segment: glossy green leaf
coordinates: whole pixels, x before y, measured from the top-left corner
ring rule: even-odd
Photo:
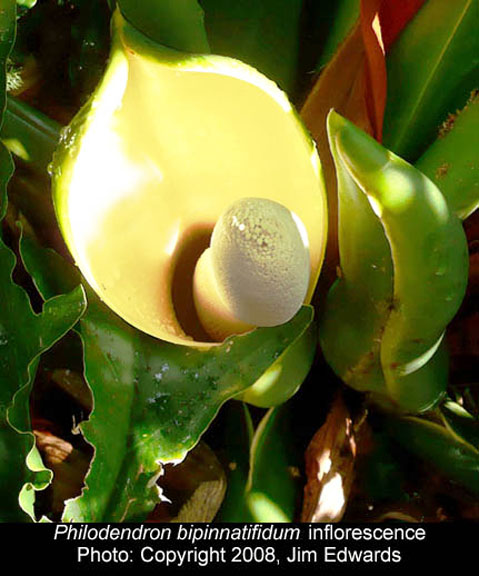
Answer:
[[[457,438],[444,427],[426,420],[414,417],[398,418],[390,417],[386,423],[386,428],[395,440],[399,442],[404,449],[412,453],[424,461],[429,462],[447,478],[465,487],[475,495],[479,494],[479,451],[470,444]]]
[[[479,206],[479,162],[478,145],[479,123],[479,92],[475,90],[464,109],[448,118],[443,124],[437,139],[416,162],[415,166],[433,181],[444,195],[451,209],[462,219],[468,218]]]
[[[312,319],[312,310],[305,306],[292,321],[277,328],[259,329],[247,334],[226,340],[224,344],[205,351],[168,344],[148,336],[130,327],[90,295],[90,306],[79,327],[85,350],[85,376],[93,392],[94,410],[89,420],[81,426],[87,439],[95,448],[95,455],[86,482],[88,488],[79,499],[68,503],[64,518],[85,521],[142,519],[160,498],[155,482],[162,463],[181,460],[196,443],[215,417],[222,404],[252,385],[283,351],[307,329]],[[24,261],[42,293],[54,293],[57,287],[51,285],[51,279],[67,278],[66,263],[51,251],[45,253],[25,237],[22,247]]]
[[[2,521],[26,520],[18,505],[20,491],[24,495],[34,489],[43,489],[49,482],[52,476],[43,466],[36,450],[30,421],[29,406],[29,395],[39,356],[51,347],[74,326],[85,309],[86,303],[84,293],[81,287],[68,294],[55,297],[46,302],[42,313],[38,315],[33,313],[27,296],[21,288],[12,282],[6,273],[14,264],[13,254],[0,242],[1,299],[8,298],[9,305],[7,310],[1,309],[0,318],[2,354],[0,366],[1,404],[3,408],[0,418],[0,437],[2,455],[1,464]],[[32,517],[33,509],[25,509]],[[32,502],[27,496],[26,502]]]
[[[200,53],[209,53],[209,46],[204,24],[204,14],[197,0],[143,0],[139,2],[135,0],[118,0],[118,5],[123,16],[139,31],[158,43],[180,51]]]
[[[459,219],[449,211],[440,191],[418,171],[404,161],[388,152],[374,141],[356,129],[338,134],[340,155],[352,176],[367,198],[381,222],[390,246],[394,270],[394,284],[393,305],[381,338],[381,363],[388,388],[394,397],[402,396],[403,377],[410,379],[434,354],[441,342],[445,328],[457,311],[464,297],[468,275],[468,254],[466,237]],[[414,382],[405,396],[409,397],[417,387]]]
[[[477,0],[428,0],[393,45],[387,56],[388,93],[384,122],[383,142],[386,147],[409,161],[415,161],[434,139],[438,127],[448,112],[454,111],[464,105],[472,89],[477,88],[478,76],[478,59],[477,24],[479,16],[479,6]]]
[[[323,352],[337,374],[349,384],[360,390],[384,393],[402,409],[417,411],[428,409],[441,398],[447,384],[447,355],[442,341],[445,329],[457,311],[464,296],[468,275],[467,241],[460,220],[450,212],[443,196],[433,183],[413,167],[384,148],[354,125],[332,112],[328,121],[330,143],[338,175],[340,202],[339,240],[341,265],[341,275],[329,295],[320,332]]]
[[[301,16],[303,4],[302,0],[243,0],[235,2],[228,0],[200,0],[205,12],[205,24],[212,52],[218,54],[236,58],[255,67],[269,78],[277,82],[282,89],[289,93],[293,92],[297,79]]]

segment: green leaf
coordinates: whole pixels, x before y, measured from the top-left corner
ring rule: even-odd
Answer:
[[[465,487],[475,495],[479,495],[479,451],[470,444],[457,438],[444,427],[426,420],[415,417],[396,418],[390,417],[385,424],[386,428],[394,439],[406,450],[423,460],[429,462],[447,478]]]
[[[339,194],[339,236],[341,275],[328,296],[320,336],[325,357],[339,376],[356,389],[384,393],[403,410],[422,411],[430,408],[443,396],[447,383],[447,356],[443,341],[444,332],[463,300],[468,278],[468,257],[466,237],[460,221],[449,209],[443,196],[434,184],[412,166],[387,150],[350,122],[332,111],[328,120],[329,137],[338,176]]]
[[[13,281],[12,276],[16,261],[15,254],[0,240],[0,339],[0,489],[2,497],[1,521],[19,521],[27,519],[25,512],[33,518],[34,491],[45,487],[51,481],[51,474],[43,465],[39,454],[35,447],[35,440],[31,429],[29,400],[31,387],[40,355],[51,347],[74,326],[86,308],[86,301],[83,289],[79,287],[69,294],[57,296],[46,302],[40,314],[34,313],[27,293]],[[8,1],[0,11],[0,61],[2,69],[0,92],[2,118],[5,104],[6,62],[15,37],[15,2]],[[4,217],[7,207],[6,187],[14,168],[8,150],[0,143],[0,219]]]
[[[80,286],[69,294],[57,296],[47,301],[41,314],[34,314],[27,295],[24,290],[13,282],[11,276],[15,263],[15,256],[0,240],[0,301],[8,302],[8,306],[2,306],[0,313],[0,343],[2,350],[0,366],[0,441],[2,445],[1,474],[2,512],[2,520],[22,520],[22,514],[18,508],[18,496],[25,482],[34,485],[38,488],[44,487],[48,477],[34,448],[34,439],[31,430],[29,407],[29,394],[39,356],[51,347],[75,325],[85,309],[86,302],[83,290]],[[34,476],[35,471],[42,472],[39,479]],[[25,465],[27,455],[29,459],[29,471]]]
[[[343,165],[338,149],[337,133],[341,122],[339,115],[331,113],[328,125],[331,150],[335,164],[338,183],[338,239],[341,271],[338,279],[329,291],[320,327],[321,346],[325,357],[340,378],[357,390],[381,393],[385,392],[385,383],[379,359],[381,336],[391,308],[393,291],[393,268],[389,246],[380,221],[372,211],[366,196],[360,189],[347,168]]]
[[[224,465],[227,473],[227,489],[224,501],[217,519],[222,522],[252,522],[253,518],[246,505],[245,496],[245,488],[248,480],[250,461],[250,449],[254,433],[254,426],[249,406],[242,402],[233,402],[223,406],[221,415],[224,425],[219,436],[220,445],[217,451],[223,454]]]
[[[110,312],[98,308],[82,321],[81,331],[85,349],[86,378],[93,390],[95,409],[90,419],[83,427],[87,439],[95,446],[96,452],[91,471],[87,479],[89,493],[67,509],[67,516],[73,512],[75,518],[88,518],[93,511],[93,519],[106,518],[116,520],[141,516],[156,501],[156,490],[153,482],[158,472],[159,462],[165,463],[181,459],[193,447],[214,418],[223,403],[253,383],[304,324],[308,314],[306,310],[294,321],[280,330],[260,331],[228,341],[223,345],[205,352],[165,344],[131,329],[112,317]]]
[[[279,84],[282,89],[291,94],[295,86],[297,78],[300,37],[301,14],[303,6],[302,0],[245,0],[234,2],[230,0],[200,0],[205,12],[205,24],[212,52],[239,59],[251,65]]]
[[[316,67],[319,72],[331,59],[340,45],[350,32],[359,17],[360,11],[360,0],[336,0],[328,7],[329,25],[326,31],[327,33],[322,51]]]
[[[311,322],[309,326],[285,351],[269,368],[254,385],[245,390],[238,398],[257,407],[268,408],[281,405],[295,395],[306,378],[310,370],[317,352],[318,340],[316,322]]]
[[[461,219],[465,219],[473,213],[479,206],[479,160],[477,148],[479,129],[479,91],[474,91],[465,108],[456,114],[450,114],[442,126],[437,139],[416,162],[415,166],[433,181],[444,195],[450,207]]]
[[[71,28],[71,47],[68,62],[68,68],[70,83],[77,96],[81,94],[83,100],[88,98],[101,79],[108,57],[110,42],[110,24],[111,12],[106,0],[83,0],[79,4],[76,17]]]
[[[85,437],[96,449],[91,469],[86,479],[87,489],[79,499],[68,503],[64,519],[84,521],[113,521],[143,519],[159,499],[156,483],[161,464],[181,460],[198,441],[224,403],[252,385],[261,375],[308,327],[312,319],[312,310],[305,306],[291,322],[276,328],[256,330],[248,334],[228,339],[222,345],[203,350],[168,344],[143,334],[124,322],[89,294],[90,307],[78,326],[85,352],[85,376],[93,392],[94,410],[89,420],[82,425]],[[59,286],[50,286],[51,279],[69,278],[65,270],[66,263],[51,251],[44,252],[25,238],[21,245],[24,262],[44,295],[55,293]]]
[[[460,405],[448,399],[440,408],[440,414],[447,428],[460,439],[465,441],[479,450],[479,418],[475,417],[468,412]]]
[[[298,477],[294,472],[302,463],[302,453],[294,443],[297,439],[292,428],[291,410],[293,405],[288,403],[278,407],[269,409],[263,416],[255,430],[247,404],[229,407],[225,417],[229,419],[224,434],[227,440],[220,451],[226,451],[228,474],[228,487],[226,497],[218,519],[224,522],[289,522],[294,521],[300,488]]]
[[[388,91],[384,122],[383,143],[390,150],[410,161],[415,161],[434,139],[438,127],[447,113],[463,107],[472,89],[477,88],[478,45],[477,40],[478,0],[428,0],[393,45],[387,57],[387,69]]]
[[[54,150],[58,143],[60,135],[60,126],[40,112],[27,104],[12,97],[8,97],[3,124],[0,134],[0,138],[11,153],[32,165],[41,172],[46,174]]]
[[[7,60],[12,49],[15,37],[16,29],[15,23],[16,21],[16,7],[15,0],[3,0],[0,12],[0,127],[3,120],[3,115],[6,102],[6,68]]]
[[[123,16],[139,31],[157,43],[185,52],[210,53],[208,41],[204,25],[204,17],[202,9],[196,0],[141,0],[118,0],[118,5]]]
[[[17,5],[23,7],[27,8],[31,8],[34,7],[37,1],[38,0],[16,0]]]

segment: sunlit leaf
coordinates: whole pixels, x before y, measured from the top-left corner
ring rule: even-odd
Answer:
[[[27,163],[31,163],[38,170],[46,175],[48,165],[51,161],[53,149],[57,143],[59,135],[59,126],[39,111],[35,110],[25,103],[12,97],[8,97],[1,134],[1,139],[10,152]]]
[[[18,6],[24,7],[27,8],[31,8],[36,5],[37,0],[16,0]]]
[[[341,266],[339,277],[328,294],[320,327],[321,346],[326,359],[338,376],[355,389],[383,394],[403,410],[417,412],[429,409],[441,399],[447,386],[447,355],[443,339],[445,329],[457,312],[464,297],[468,276],[467,240],[460,220],[449,209],[441,192],[415,168],[386,149],[350,122],[331,111],[328,120],[329,136],[338,176],[339,209],[339,239]]]
[[[478,59],[477,26],[479,12],[477,0],[429,0],[405,29],[391,48],[387,58],[388,94],[384,123],[384,144],[393,151],[409,161],[414,161],[434,139],[437,129],[447,114],[463,107],[472,89],[477,88],[478,76]]]
[[[434,182],[445,196],[451,209],[462,219],[469,217],[479,206],[479,156],[477,152],[477,145],[479,130],[479,91],[475,90],[472,94],[464,109],[453,114],[449,114],[439,129],[437,138],[418,160],[414,165]]]

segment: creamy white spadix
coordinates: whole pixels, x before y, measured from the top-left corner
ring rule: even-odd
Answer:
[[[310,274],[310,259],[306,229],[298,217],[280,203],[262,198],[244,198],[235,202],[221,215],[213,231],[210,246],[199,259],[194,276],[194,295],[197,311],[204,328],[212,338],[218,340],[234,333],[241,333],[255,326],[275,326],[288,321],[294,316],[304,302],[308,289]]]

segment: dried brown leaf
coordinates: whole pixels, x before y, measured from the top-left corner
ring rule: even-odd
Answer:
[[[365,413],[360,417],[353,417],[339,394],[334,402],[325,422],[312,439],[305,454],[305,464],[307,480],[304,490],[304,496],[301,522],[339,522],[344,515],[355,474],[355,463],[357,451],[358,434],[365,425]]]
[[[49,501],[48,506],[50,511],[55,517],[61,515],[64,507],[64,502],[79,495],[83,487],[84,479],[89,466],[92,454],[85,445],[85,449],[80,449],[59,436],[54,424],[43,420],[34,420],[34,432],[36,440],[36,445],[46,466],[53,471],[54,479],[47,492]]]

